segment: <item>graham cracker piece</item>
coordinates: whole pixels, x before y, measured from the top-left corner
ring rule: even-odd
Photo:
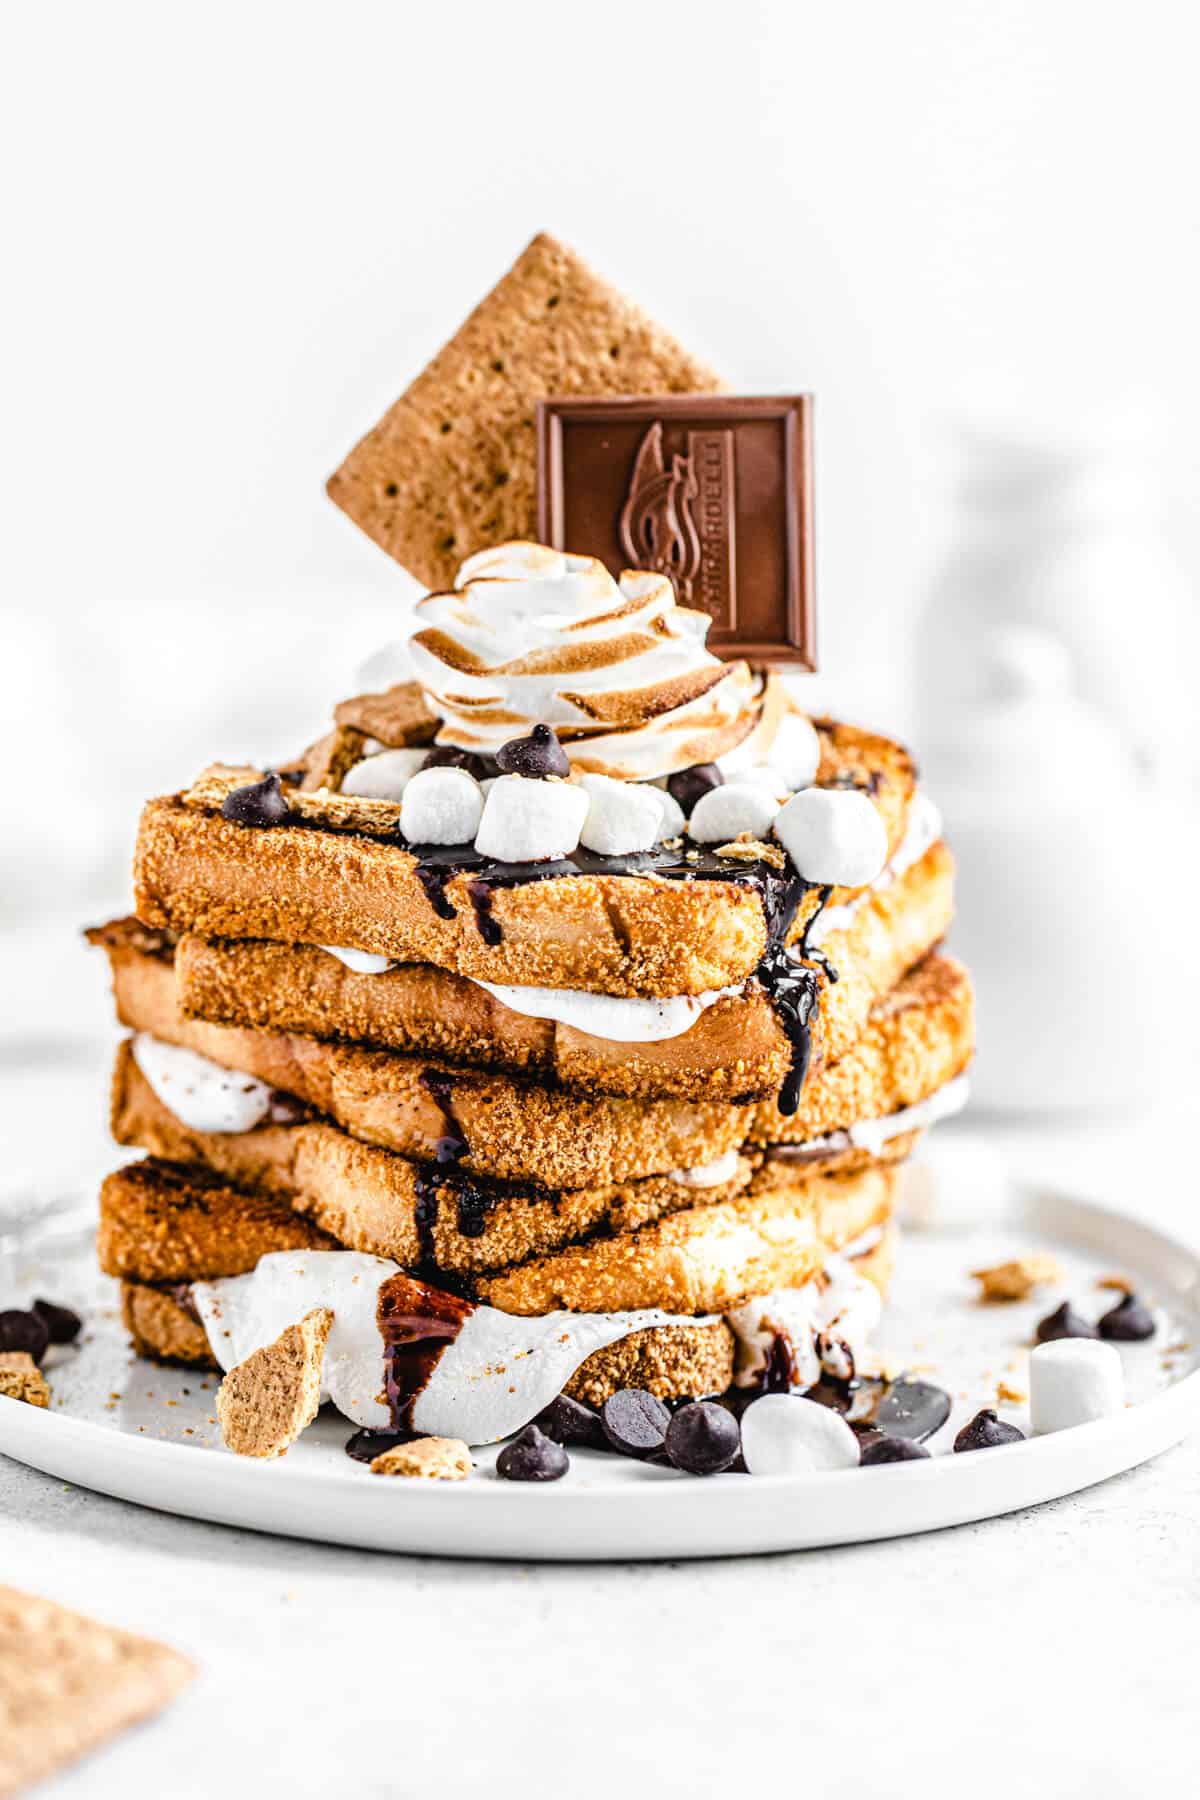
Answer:
[[[370,1464],[371,1473],[379,1475],[444,1480],[463,1480],[471,1473],[472,1463],[466,1442],[450,1438],[431,1436],[396,1446],[375,1457]]]
[[[334,1316],[331,1310],[317,1307],[288,1329],[272,1344],[254,1352],[225,1376],[217,1394],[217,1412],[224,1443],[239,1455],[269,1459],[281,1456],[316,1416],[320,1402],[321,1372],[325,1349]]]
[[[510,539],[537,539],[535,405],[547,397],[718,392],[726,387],[717,375],[596,274],[570,249],[543,232],[537,236],[451,339],[350,454],[326,484],[329,495],[378,545],[430,588],[450,588],[459,563],[479,548]]]
[[[1037,1287],[1056,1284],[1062,1281],[1062,1271],[1055,1258],[1047,1253],[1031,1252],[1009,1262],[972,1271],[972,1277],[981,1284],[980,1299],[990,1302],[1010,1302],[1026,1299]]]
[[[28,1352],[0,1352],[0,1396],[42,1408],[49,1408],[51,1395],[46,1379]]]
[[[72,1762],[117,1733],[161,1710],[193,1679],[195,1671],[189,1660],[163,1644],[106,1626],[46,1600],[6,1587],[0,1589],[0,1796],[10,1796]]]
[[[299,788],[302,793],[323,789],[338,790],[347,772],[362,758],[366,739],[361,732],[336,725],[333,729],[306,750],[302,760],[302,772]]]
[[[335,725],[353,730],[376,739],[387,748],[405,748],[432,743],[440,724],[440,718],[429,708],[419,683],[407,681],[380,692],[351,697],[335,706]]]

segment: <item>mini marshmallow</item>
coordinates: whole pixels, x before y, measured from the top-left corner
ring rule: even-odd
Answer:
[[[659,806],[661,816],[656,835],[656,842],[683,836],[685,830],[685,816],[679,802],[669,792],[652,785],[648,791],[653,794]]]
[[[1030,1412],[1034,1435],[1053,1432],[1120,1413],[1124,1407],[1124,1376],[1120,1355],[1111,1344],[1091,1339],[1068,1338],[1037,1345],[1030,1357]]]
[[[470,844],[479,828],[484,806],[483,796],[478,782],[466,771],[450,765],[422,770],[410,779],[404,791],[401,815],[401,829],[405,839],[412,843],[436,845]]]
[[[340,792],[347,795],[396,801],[400,801],[408,782],[420,771],[428,753],[427,749],[405,749],[380,750],[353,765],[342,781]]]
[[[781,720],[767,755],[768,764],[781,778],[791,792],[805,788],[814,781],[821,758],[821,744],[817,733],[809,720],[798,714],[786,714]]]
[[[875,880],[887,862],[888,848],[886,829],[876,808],[865,794],[852,790],[809,788],[795,795],[778,814],[774,822],[776,835],[790,856],[799,874],[810,883],[857,888]]]
[[[804,1474],[859,1466],[860,1457],[858,1439],[842,1417],[827,1406],[789,1394],[769,1394],[749,1405],[742,1417],[742,1451],[747,1470],[753,1475]]]
[[[482,854],[503,862],[529,862],[559,859],[570,855],[576,848],[589,810],[589,796],[582,786],[559,780],[539,780],[510,774],[496,779],[488,794],[474,846]]]
[[[661,801],[667,796],[637,784],[593,774],[583,776],[580,784],[588,796],[589,805],[580,840],[586,848],[600,855],[619,856],[650,850],[658,836],[662,818]]]
[[[773,794],[762,784],[740,780],[712,789],[698,800],[692,812],[688,827],[690,836],[699,843],[719,844],[731,841],[744,832],[757,839],[764,839],[769,833],[779,809]]]

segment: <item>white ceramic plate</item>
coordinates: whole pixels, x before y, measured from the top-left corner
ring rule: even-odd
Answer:
[[[47,1366],[56,1401],[50,1412],[0,1401],[0,1451],[59,1478],[161,1510],[252,1529],[398,1552],[531,1559],[618,1559],[745,1554],[886,1538],[973,1521],[1069,1494],[1143,1462],[1175,1444],[1200,1420],[1200,1256],[1165,1234],[1122,1214],[1048,1192],[1020,1191],[997,1197],[989,1218],[955,1216],[909,1228],[878,1342],[890,1355],[946,1387],[955,1399],[952,1418],[931,1442],[933,1460],[798,1478],[728,1475],[702,1480],[605,1454],[573,1452],[569,1476],[545,1487],[504,1483],[493,1475],[494,1451],[478,1451],[474,1478],[459,1484],[380,1479],[343,1454],[351,1426],[327,1411],[279,1464],[256,1464],[223,1451],[213,1421],[216,1380],[133,1360],[123,1340],[111,1285],[92,1273],[87,1240],[8,1254],[1,1303],[15,1305],[37,1293],[82,1307],[89,1323],[79,1347],[53,1352]],[[1063,1291],[1095,1315],[1117,1297],[1098,1288],[1098,1277],[1119,1271],[1161,1310],[1159,1334],[1146,1345],[1122,1346],[1130,1404],[1121,1416],[1028,1442],[968,1455],[947,1455],[956,1429],[982,1405],[995,1403],[998,1380],[1020,1390],[1032,1325],[1062,1297],[1047,1293],[1015,1305],[981,1306],[967,1271],[1035,1247],[1052,1249],[1067,1274]],[[1000,1405],[1001,1416],[1028,1428],[1023,1405]]]

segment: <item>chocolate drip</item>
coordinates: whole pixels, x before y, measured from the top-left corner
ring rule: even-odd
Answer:
[[[453,1077],[446,1071],[422,1069],[419,1080],[441,1111],[444,1130],[435,1145],[435,1160],[440,1165],[454,1164],[467,1153],[469,1146],[453,1108]]]
[[[377,1430],[362,1428],[353,1434],[344,1445],[346,1454],[355,1460],[369,1464],[377,1456],[403,1443],[411,1442],[418,1434],[410,1430],[397,1431]]]
[[[417,876],[440,918],[456,917],[445,888],[454,875],[469,875],[468,894],[480,936],[492,948],[503,942],[503,929],[491,910],[495,891],[543,881],[590,875],[651,875],[679,881],[721,881],[754,890],[762,901],[767,931],[767,947],[756,974],[774,1004],[792,1050],[791,1066],[778,1100],[785,1117],[795,1112],[811,1058],[811,1021],[819,999],[821,975],[831,982],[838,977],[825,958],[802,941],[797,954],[819,965],[807,967],[786,952],[786,938],[805,895],[811,887],[789,864],[783,871],[766,862],[735,862],[703,847],[684,848],[679,841],[627,856],[606,857],[578,848],[570,858],[534,864],[508,864],[481,855],[470,847],[416,847]],[[804,937],[832,892],[825,886]]]
[[[473,1303],[400,1273],[386,1280],[379,1289],[376,1318],[384,1344],[385,1394],[395,1432],[404,1433],[412,1430],[412,1409],[444,1351],[456,1338],[474,1309]]]
[[[437,917],[448,920],[457,917],[456,910],[445,892],[449,880],[458,871],[451,865],[419,858],[414,871]]]
[[[503,941],[503,930],[492,914],[492,903],[493,883],[489,877],[477,877],[468,882],[468,890],[478,930],[484,943],[494,948]]]

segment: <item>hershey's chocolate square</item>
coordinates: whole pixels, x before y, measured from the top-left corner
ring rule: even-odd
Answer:
[[[538,536],[549,546],[598,557],[615,575],[631,567],[670,574],[681,604],[710,613],[709,646],[718,656],[816,667],[812,495],[812,404],[810,396],[760,397],[713,395],[606,399],[549,399],[538,404]]]

